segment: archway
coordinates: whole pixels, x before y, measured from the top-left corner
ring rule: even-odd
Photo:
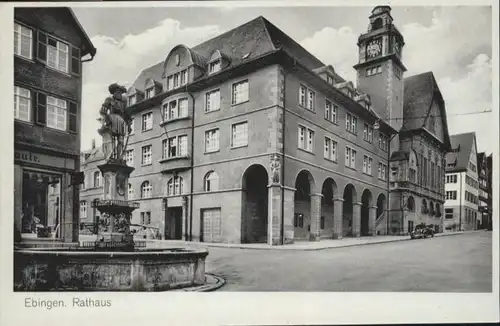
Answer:
[[[414,196],[409,196],[408,198],[407,207],[409,212],[415,212],[415,201],[413,197]]]
[[[251,166],[244,172],[242,182],[242,199],[241,238],[242,243],[267,243],[268,213],[268,175],[266,170],[263,166],[255,164]]]
[[[361,209],[361,228],[360,235],[362,236],[366,236],[371,235],[372,230],[370,230],[370,225],[369,210],[372,205],[372,196],[371,192],[367,189],[365,189],[362,195],[362,199],[361,200],[362,204]]]
[[[334,217],[334,203],[333,199],[337,196],[337,186],[335,182],[332,178],[328,178],[323,182],[322,191],[321,205],[320,228],[320,235],[325,237],[332,238],[333,234],[334,218],[342,218],[340,217]]]
[[[294,207],[294,239],[309,239],[311,219],[311,192],[314,187],[314,181],[310,171],[302,170],[298,175],[295,182]]]
[[[343,198],[344,199],[343,206],[343,226],[344,230],[343,231],[344,235],[349,236],[353,236],[353,206],[356,201],[356,190],[352,184],[348,184],[344,189]]]

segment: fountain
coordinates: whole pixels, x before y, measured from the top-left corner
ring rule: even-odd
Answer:
[[[157,291],[205,285],[205,259],[208,254],[207,250],[198,250],[183,248],[156,249],[147,247],[146,241],[135,241],[130,228],[132,212],[139,207],[139,203],[132,203],[128,201],[126,188],[129,177],[134,168],[127,166],[124,156],[128,141],[128,137],[131,119],[125,111],[126,101],[122,94],[127,92],[125,88],[115,83],[109,86],[110,95],[105,101],[100,110],[100,120],[102,124],[98,131],[103,140],[103,149],[106,163],[99,166],[104,180],[104,199],[93,202],[92,206],[100,211],[100,220],[80,225],[90,229],[96,236],[96,240],[84,242],[78,247],[14,249],[14,291]]]

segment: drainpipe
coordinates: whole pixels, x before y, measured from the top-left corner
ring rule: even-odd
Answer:
[[[282,110],[283,114],[282,123],[282,133],[283,131],[282,140],[283,145],[282,150],[282,162],[281,167],[282,185],[281,190],[282,194],[281,205],[281,224],[280,229],[281,243],[283,246],[285,241],[284,232],[284,213],[285,204],[284,206],[285,199],[284,201],[285,191],[285,147],[286,135],[285,131],[286,123],[285,125],[286,109],[286,78],[288,74],[296,69],[296,60],[294,59],[293,65],[292,69],[285,72],[283,80],[283,106]]]
[[[194,121],[195,113],[194,115],[195,109],[195,99],[191,92],[187,92],[187,84],[186,86],[186,91],[190,96],[192,100],[192,116],[191,121],[192,119],[191,128],[191,150],[190,161],[191,159],[190,166],[191,170],[190,191],[190,201],[189,205],[190,209],[189,216],[189,241],[192,241],[192,233],[193,211],[193,197],[194,197],[193,193],[194,189],[193,190],[194,184]],[[186,218],[187,220],[187,213]]]

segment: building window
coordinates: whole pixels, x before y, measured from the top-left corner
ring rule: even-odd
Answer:
[[[213,191],[215,191],[219,189],[219,177],[217,173],[213,171],[211,171],[207,173],[204,179],[204,190],[208,192]]]
[[[33,37],[31,29],[19,24],[14,23],[14,54],[18,55],[27,59],[32,59],[32,53]]]
[[[382,72],[382,68],[381,65],[377,65],[379,66],[372,67],[367,69],[366,72],[366,76],[371,76]]]
[[[356,167],[355,162],[356,164],[356,150],[352,148],[346,146],[345,155],[345,166],[355,169]]]
[[[80,218],[82,219],[86,219],[87,217],[87,202],[85,201],[81,201],[80,204]]]
[[[386,136],[381,133],[379,133],[379,148],[383,150],[383,151],[387,151],[388,149],[388,140]]]
[[[136,95],[131,95],[130,97],[129,95],[128,101],[128,105],[131,106],[135,104],[136,102]]]
[[[154,97],[155,93],[154,95],[154,87],[152,87],[146,90],[146,99],[148,99]]]
[[[149,145],[142,147],[142,159],[141,164],[144,165],[148,165],[152,163],[152,145]]]
[[[308,101],[307,108],[312,111],[316,110],[315,109],[315,92],[311,90],[309,90],[308,93]]]
[[[132,149],[128,150],[126,150],[125,156],[126,164],[129,166],[133,166],[133,158],[134,150]]]
[[[181,136],[171,137],[167,139],[163,140],[162,144],[163,150],[163,154],[162,158],[164,159],[168,158],[183,157],[187,156],[187,135],[183,135]]]
[[[205,112],[207,112],[216,111],[220,109],[220,90],[218,89],[213,91],[206,93],[206,99]]]
[[[209,64],[209,74],[212,74],[217,72],[221,70],[221,60],[219,59],[214,61]]]
[[[142,115],[142,131],[147,131],[152,129],[153,123],[153,114],[154,113],[150,112]]]
[[[171,90],[174,89],[173,76],[168,76],[167,79],[167,90]]]
[[[373,159],[370,157],[366,155],[364,155],[363,160],[363,173],[370,175],[372,175],[372,169]]]
[[[325,229],[325,218],[326,217],[322,216],[320,218],[320,228],[321,230]]]
[[[94,173],[94,187],[96,188],[101,187],[101,172],[98,171]]]
[[[131,184],[129,182],[128,187],[128,200],[130,200],[134,198],[134,190]]]
[[[47,37],[47,65],[52,68],[67,73],[68,71],[69,45],[56,40],[50,37]]]
[[[232,129],[231,146],[233,147],[237,147],[246,146],[248,143],[248,124],[247,122],[243,122],[241,123],[234,124],[232,125]]]
[[[175,176],[168,181],[167,186],[167,195],[170,196],[175,195],[179,195],[183,193],[183,181],[182,177],[178,176]]]
[[[346,113],[346,130],[351,133],[353,134],[357,134],[357,118],[348,113]]]
[[[141,212],[141,224],[143,225],[147,225],[151,224],[151,212]]]
[[[28,122],[32,121],[31,120],[31,94],[30,90],[16,86],[14,88],[14,118],[20,120]]]
[[[363,132],[363,139],[368,142],[371,143],[373,142],[373,128],[367,124],[365,122]]]
[[[183,85],[187,84],[188,80],[188,72],[187,70],[183,70],[182,72],[181,70],[181,85]]]
[[[178,88],[180,85],[180,73],[175,73],[173,76],[173,84],[174,88]]]
[[[337,142],[327,137],[325,137],[325,145],[324,158],[331,160],[335,162],[337,161]]]
[[[378,178],[385,181],[386,179],[387,181],[387,165],[383,164],[384,163],[379,163],[378,168]]]
[[[301,85],[299,89],[299,104],[304,107],[306,107],[306,97],[307,89],[306,87]]]
[[[453,219],[454,211],[454,209],[452,208],[445,208],[445,219]]]
[[[457,198],[457,191],[446,191],[446,200],[456,200]]]
[[[150,182],[148,181],[144,181],[141,186],[141,198],[151,198],[152,196],[152,186]]]
[[[299,126],[298,131],[299,138],[298,141],[298,147],[301,149],[311,152],[313,152],[314,136],[314,131],[310,129],[303,126]]]
[[[66,130],[67,115],[67,102],[64,100],[49,96],[47,96],[47,126],[53,128],[60,130]]]
[[[167,121],[172,120],[179,118],[183,118],[188,116],[188,102],[187,98],[183,98],[181,99],[175,100],[165,104],[162,109],[163,109],[163,121]]]
[[[332,106],[331,118],[331,122],[335,123],[336,125],[338,122],[338,106],[334,104]]]
[[[233,84],[232,89],[232,103],[233,105],[245,102],[249,100],[249,89],[248,80],[246,80]]]
[[[337,124],[337,115],[338,107],[328,100],[325,100],[325,119],[333,123]]]
[[[215,129],[207,130],[205,133],[205,152],[211,152],[218,151],[219,149],[219,129],[217,128]]]

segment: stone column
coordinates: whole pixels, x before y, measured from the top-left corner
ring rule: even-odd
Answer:
[[[406,208],[404,208],[401,212],[401,221],[402,225],[401,227],[402,235],[406,235],[408,232],[408,221],[407,217],[408,213],[408,209]],[[426,223],[427,225],[427,220]],[[415,228],[415,225],[414,226]]]
[[[354,202],[353,205],[352,226],[352,233],[353,237],[360,237],[361,231],[361,209],[362,203],[360,202]]]
[[[376,228],[376,218],[377,218],[376,214],[377,206],[370,206],[369,209],[369,231],[368,229],[369,235],[371,235],[373,236],[377,235]]]
[[[333,231],[333,238],[336,239],[342,239],[343,237],[343,202],[344,202],[343,198],[335,198],[333,199],[334,203],[334,211],[333,224],[334,222]]]
[[[321,199],[324,195],[316,193],[310,195],[311,201],[311,220],[309,236],[309,240],[312,241],[319,241],[320,239],[320,228],[321,206]]]
[[[188,224],[187,220],[188,212],[188,198],[187,196],[183,196],[182,199],[182,222],[181,222],[184,226],[184,240],[187,241],[189,240]]]
[[[281,228],[282,206],[282,202],[283,198],[281,184],[273,183],[268,186],[268,221],[267,240],[268,244],[273,245],[281,245]]]
[[[294,195],[296,189],[288,187],[284,187],[284,209],[283,213],[284,229],[284,244],[290,244],[294,242]]]

